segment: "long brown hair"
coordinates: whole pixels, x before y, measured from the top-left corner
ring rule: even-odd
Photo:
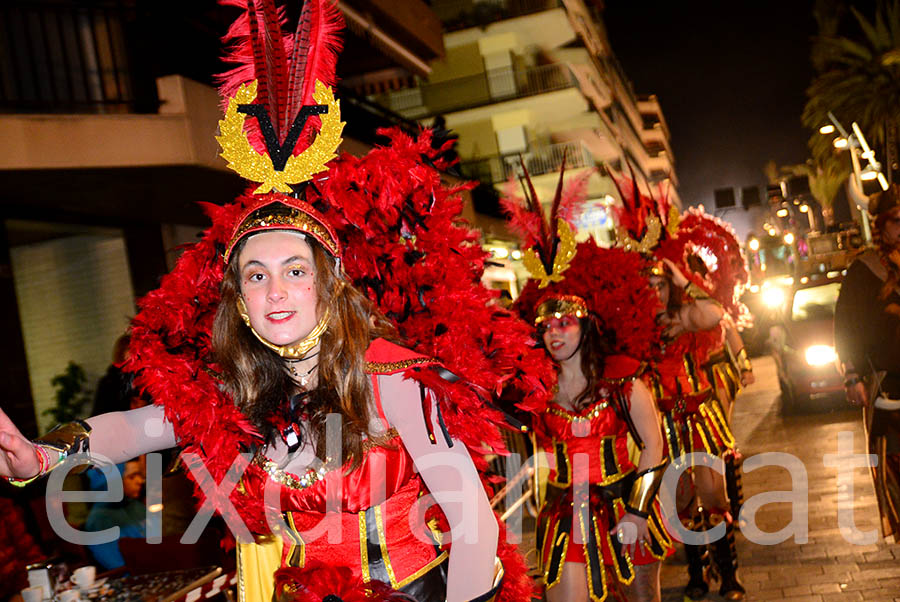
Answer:
[[[612,354],[615,343],[615,334],[610,330],[603,328],[600,319],[592,315],[579,319],[582,333],[579,348],[581,353],[580,362],[580,368],[586,380],[586,386],[576,397],[572,402],[575,409],[580,410],[590,405],[596,397],[604,373],[607,357]],[[539,344],[546,349],[543,336],[539,336]]]
[[[327,329],[322,336],[318,360],[317,386],[309,392],[303,411],[309,433],[315,442],[317,457],[325,459],[325,419],[330,412],[342,415],[342,458],[351,459],[353,468],[361,462],[363,437],[373,437],[369,432],[371,391],[365,363],[365,352],[370,342],[377,337],[397,338],[395,330],[368,299],[344,280],[338,271],[335,259],[314,239],[307,237],[314,264],[318,307],[328,307],[332,310]],[[238,406],[269,441],[275,436],[273,417],[290,415],[290,397],[300,389],[285,367],[284,360],[257,340],[240,316],[237,306],[240,290],[239,257],[246,240],[239,242],[225,271],[221,287],[221,299],[213,325],[212,338],[216,361],[223,376],[225,388]]]

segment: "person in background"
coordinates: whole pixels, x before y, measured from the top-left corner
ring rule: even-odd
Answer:
[[[145,481],[145,472],[141,458],[124,463],[122,467],[123,499],[118,502],[98,502],[90,509],[84,530],[91,532],[101,531],[113,527],[119,527],[119,537],[140,538],[146,536],[146,509],[143,500],[143,489]],[[109,570],[124,567],[125,562],[118,545],[118,540],[106,543],[88,546],[97,563],[105,570]]]
[[[848,401],[863,408],[870,453],[879,456],[873,474],[884,536],[900,533],[900,236],[900,186],[893,184],[889,189],[872,196],[868,210],[873,223],[874,247],[865,251],[851,264],[843,281],[835,309],[834,324],[835,345],[844,377],[844,385]]]
[[[98,381],[92,409],[90,415],[94,416],[115,411],[121,411],[129,409],[129,392],[131,388],[131,377],[122,371],[121,366],[127,356],[127,350],[130,340],[129,335],[122,335],[116,341],[114,345],[112,361],[106,372]]]

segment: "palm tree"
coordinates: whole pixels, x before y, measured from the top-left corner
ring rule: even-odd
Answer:
[[[830,138],[818,134],[819,127],[829,122],[827,116],[828,111],[833,112],[840,121],[847,124],[856,121],[881,158],[886,160],[888,176],[891,180],[898,168],[897,128],[900,123],[900,0],[880,0],[873,23],[853,7],[849,7],[862,33],[860,39],[838,36],[837,31],[838,13],[833,2],[818,0],[815,13],[818,22],[820,34],[815,40],[812,51],[812,62],[819,72],[807,90],[808,100],[802,115],[803,124],[815,131],[809,144],[817,163],[825,164],[832,151]]]
[[[849,176],[849,172],[843,162],[833,155],[823,162],[817,162],[813,158],[802,164],[782,167],[782,171],[796,175],[804,175],[808,178],[810,193],[818,203],[821,209],[826,228],[834,224],[834,201],[837,193]]]

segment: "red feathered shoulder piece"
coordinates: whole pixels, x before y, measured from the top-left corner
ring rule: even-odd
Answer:
[[[604,379],[611,381],[619,381],[626,380],[638,377],[645,369],[646,363],[631,357],[620,355],[613,355],[605,358],[603,376]]]
[[[378,338],[371,342],[365,354],[366,368],[367,372],[371,374],[387,375],[402,372],[413,366],[428,366],[439,365],[439,361],[434,358],[430,358],[382,338]]]

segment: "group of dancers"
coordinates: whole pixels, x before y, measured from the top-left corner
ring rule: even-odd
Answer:
[[[486,457],[503,451],[507,421],[498,399],[511,399],[526,414],[550,469],[540,493],[537,542],[541,581],[547,600],[659,599],[659,567],[683,532],[700,533],[724,524],[725,537],[685,546],[690,573],[685,595],[700,600],[709,590],[709,575],[718,575],[721,596],[742,598],[733,538],[739,460],[728,421],[736,393],[753,375],[735,327],[746,318],[737,297],[748,276],[740,247],[728,227],[700,211],[680,212],[620,177],[618,246],[576,243],[572,225],[583,205],[585,177],[564,188],[562,175],[548,220],[525,172],[523,200],[504,200],[532,276],[509,311],[480,283],[486,259],[475,232],[459,221],[464,187],[447,188],[439,173],[449,165],[427,131],[416,140],[396,130],[383,132],[390,142],[361,158],[336,155],[343,124],[332,90],[341,16],[328,0],[307,0],[294,33],[282,33],[283,17],[271,0],[252,0],[229,32],[231,71],[221,77],[226,107],[218,138],[230,167],[254,184],[232,204],[207,206],[213,224],[138,307],[125,369],[154,403],[147,407],[74,421],[30,442],[0,411],[0,474],[19,486],[35,480],[76,456],[116,463],[177,445],[202,503],[216,508],[231,529],[238,553],[239,599],[305,602],[370,600],[529,601],[537,593],[522,556],[489,503]],[[669,466],[685,469],[672,496],[675,513],[662,512],[657,493]]]

